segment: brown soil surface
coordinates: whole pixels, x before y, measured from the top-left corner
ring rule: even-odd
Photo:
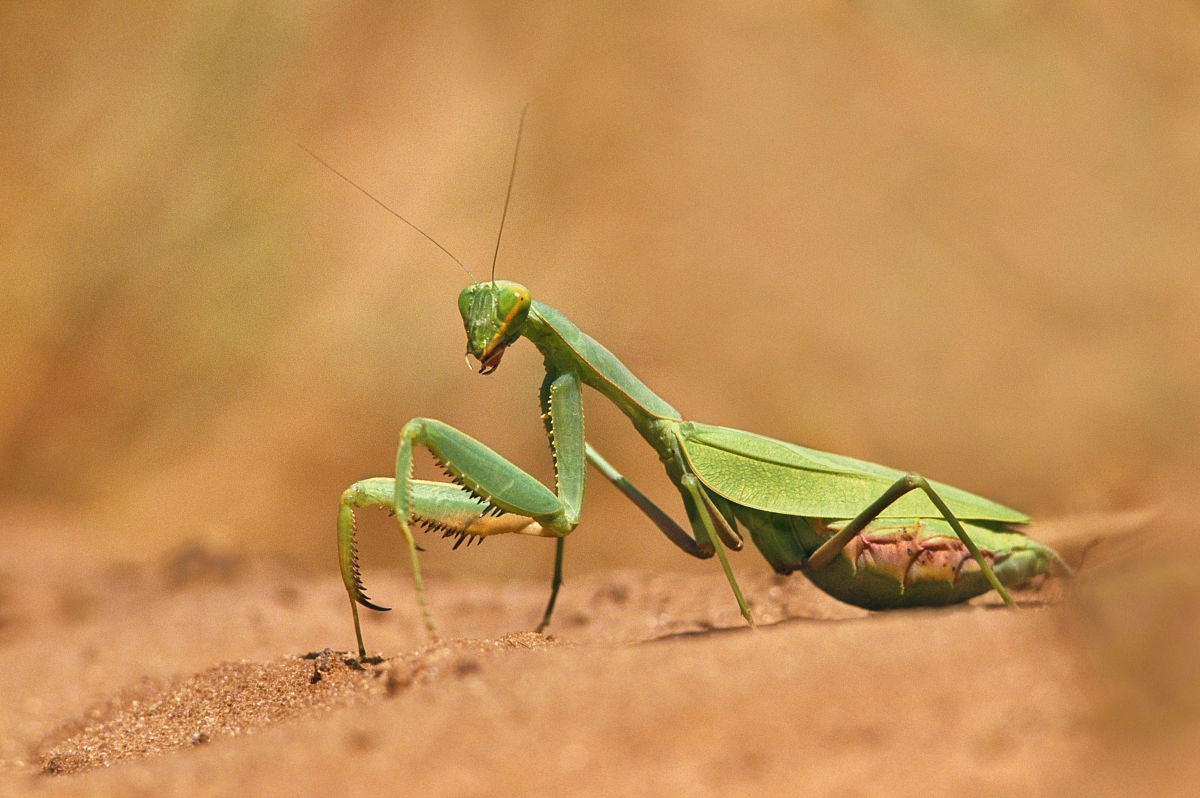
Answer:
[[[22,518],[6,520],[40,532],[6,552],[0,650],[0,794],[82,795],[209,794],[633,795],[654,792],[676,795],[818,794],[1187,794],[1197,775],[1199,693],[1194,667],[1200,652],[1200,584],[1193,559],[1171,562],[1187,519],[1142,513],[1045,524],[1042,531],[1083,567],[1073,580],[1055,578],[1018,595],[1023,608],[1015,613],[986,598],[960,608],[870,614],[829,600],[800,577],[776,578],[753,557],[740,557],[738,571],[761,624],[756,631],[743,626],[717,567],[707,574],[596,573],[569,580],[550,635],[522,632],[539,613],[546,585],[433,579],[428,590],[444,639],[426,641],[406,581],[375,574],[373,592],[396,599],[393,613],[366,615],[367,645],[386,654],[359,665],[345,650],[354,640],[344,596],[333,574],[316,577],[286,564],[188,547],[152,565],[101,563],[57,543],[53,531]]]

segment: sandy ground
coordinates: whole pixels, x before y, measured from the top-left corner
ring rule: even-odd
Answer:
[[[1064,794],[1068,795],[1195,794],[1200,704],[1194,665],[1200,652],[1200,583],[1193,558],[1173,561],[1187,518],[1138,513],[1044,524],[1042,532],[1082,567],[1074,580],[1054,578],[1018,595],[1023,609],[1012,613],[987,597],[961,608],[872,614],[836,603],[798,577],[776,578],[754,557],[738,558],[738,572],[762,625],[755,631],[743,626],[720,575],[620,571],[570,579],[549,635],[522,632],[540,612],[545,585],[434,579],[428,588],[444,639],[426,640],[405,581],[376,574],[374,593],[397,598],[395,611],[366,618],[367,646],[384,654],[359,665],[346,651],[353,639],[345,598],[332,573],[314,576],[293,565],[189,547],[153,564],[98,563],[56,540],[52,528],[9,517],[40,534],[18,542],[5,558],[0,649],[0,794],[53,795],[575,794],[764,795]]]

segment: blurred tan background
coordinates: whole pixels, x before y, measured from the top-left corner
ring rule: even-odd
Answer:
[[[123,4],[3,4],[0,27],[0,506],[69,520],[99,552],[129,557],[199,540],[211,545],[284,551],[319,568],[332,568],[336,500],[351,480],[389,473],[399,427],[411,416],[436,416],[476,435],[546,480],[552,475],[536,404],[541,359],[525,343],[488,379],[466,370],[455,298],[467,278],[441,252],[325,170],[298,147],[307,145],[438,239],[482,277],[488,273],[521,106],[530,108],[497,275],[522,282],[605,344],[685,415],[923,472],[1045,517],[1159,505],[1196,490],[1199,422],[1200,8],[1193,2],[1051,6],[1016,3],[792,3],[640,4],[171,2],[131,11]],[[566,567],[689,568],[688,562],[608,486],[594,477]],[[490,541],[465,553],[427,539],[432,572],[547,575],[553,546],[523,539]],[[634,480],[677,509],[655,458],[611,407],[589,401],[589,438]],[[371,565],[399,562],[399,548],[382,516],[365,523]]]

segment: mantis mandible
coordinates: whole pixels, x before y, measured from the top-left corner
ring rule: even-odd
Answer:
[[[823,591],[844,602],[870,609],[955,604],[994,589],[1009,607],[1016,607],[1006,588],[1050,572],[1059,555],[1018,530],[1030,520],[1024,513],[921,476],[739,430],[688,421],[642,382],[606,348],[580,330],[560,312],[533,299],[524,285],[495,278],[467,286],[457,299],[467,338],[467,352],[483,375],[496,371],[507,348],[524,336],[543,354],[545,371],[539,398],[556,476],[554,491],[484,444],[438,419],[415,418],[401,428],[393,476],[356,481],[341,497],[337,533],[341,576],[350,599],[360,657],[365,654],[357,605],[385,611],[368,598],[361,578],[355,536],[354,509],[373,506],[392,511],[408,549],[418,604],[428,633],[436,637],[411,527],[414,522],[461,542],[501,534],[521,534],[554,539],[556,550],[550,595],[537,632],[548,627],[562,582],[564,541],[580,521],[587,463],[630,499],[681,550],[697,559],[717,556],[742,616],[753,627],[754,618],[729,565],[725,549],[741,550],[744,531],[778,574],[801,571]],[[681,497],[690,533],[617,471],[585,438],[582,396],[585,384],[618,407],[659,458]],[[449,477],[450,483],[412,478],[415,447],[427,448]],[[321,163],[448,253],[443,246],[318,157]],[[505,212],[515,172],[515,153]]]

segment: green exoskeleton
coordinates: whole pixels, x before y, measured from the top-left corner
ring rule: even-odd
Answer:
[[[1049,570],[1056,554],[1014,528],[1030,521],[1026,515],[970,493],[885,467],[736,430],[687,421],[632,374],[612,353],[580,330],[555,309],[533,300],[524,285],[499,280],[470,286],[458,297],[471,355],[484,375],[496,369],[506,348],[522,336],[532,341],[546,360],[540,401],[557,477],[555,492],[480,442],[441,421],[419,418],[406,423],[401,432],[394,477],[358,481],[342,495],[338,525],[341,573],[351,601],[361,651],[357,604],[380,610],[364,593],[355,552],[353,511],[356,507],[379,506],[394,512],[410,553],[417,595],[427,628],[434,629],[425,600],[412,521],[462,539],[512,533],[554,538],[557,548],[550,597],[538,630],[549,624],[561,581],[564,538],[579,524],[586,461],[630,498],[673,543],[696,558],[718,557],[743,616],[753,625],[753,617],[731,571],[723,549],[741,549],[743,528],[777,573],[801,571],[820,588],[842,601],[872,609],[959,603],[994,588],[1009,605],[1014,603],[1003,585],[1018,585]],[[680,492],[692,533],[686,531],[621,475],[584,438],[582,386],[588,385],[619,407],[661,459],[670,479]],[[454,482],[442,483],[411,479],[413,446],[428,448]]]
[[[365,594],[356,553],[354,509],[373,505],[393,512],[409,552],[418,602],[429,633],[436,632],[426,601],[412,523],[464,540],[513,533],[554,539],[557,547],[550,594],[538,631],[549,624],[562,580],[564,538],[579,524],[587,462],[621,491],[680,549],[697,558],[718,557],[743,617],[753,626],[753,616],[729,566],[724,549],[742,549],[743,529],[778,574],[800,571],[825,592],[845,602],[871,609],[956,604],[993,589],[1011,606],[1015,606],[1006,589],[1050,571],[1058,555],[1018,530],[1030,520],[1023,513],[921,476],[736,430],[688,421],[638,379],[613,354],[554,309],[532,299],[527,287],[495,279],[470,285],[458,296],[469,352],[484,375],[496,370],[507,348],[523,336],[541,351],[546,369],[539,398],[556,474],[556,488],[550,489],[481,442],[438,420],[413,418],[402,428],[393,476],[358,481],[343,493],[339,509],[338,540],[341,575],[350,599],[360,654],[364,653],[357,605],[380,610]],[[616,405],[663,462],[667,475],[680,492],[687,520],[686,530],[613,468],[585,438],[582,397],[585,384]],[[412,479],[413,447],[428,449],[452,481],[446,483]]]

